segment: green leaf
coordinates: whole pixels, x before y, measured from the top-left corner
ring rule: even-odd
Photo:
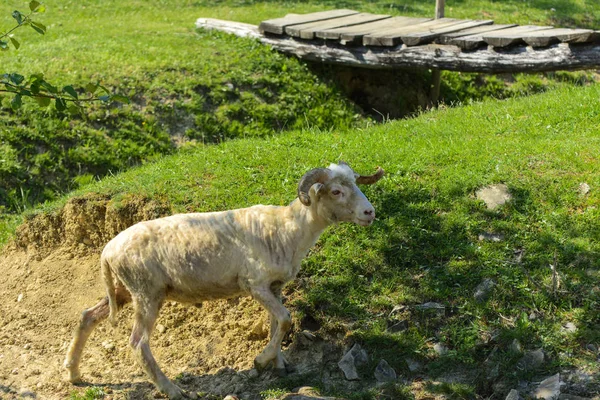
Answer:
[[[130,100],[128,97],[120,95],[111,95],[111,100],[127,104],[130,104]]]
[[[70,85],[66,85],[68,86],[63,87],[62,91],[70,96],[75,99],[78,99],[78,95],[74,88]]]
[[[35,12],[41,4],[41,3],[35,0],[33,0],[29,2],[29,9],[33,12]]]
[[[98,88],[98,85],[96,84],[91,83],[87,84],[85,88],[86,92],[91,93],[89,94],[94,94]]]
[[[25,78],[24,76],[17,73],[9,73],[8,76],[9,80],[16,85],[19,85],[23,82]]]
[[[42,24],[37,22],[31,21],[30,24],[33,29],[37,32],[43,35],[46,31],[46,26]]]
[[[17,22],[20,26],[23,22],[23,16],[19,11],[15,10],[14,12],[13,10],[12,16]]]
[[[0,39],[0,49],[3,50],[8,50],[8,42],[2,41]]]
[[[104,96],[99,96],[99,99],[104,102],[107,102],[111,100],[111,96],[109,95],[102,95]]]
[[[20,45],[20,44],[15,38],[11,37],[9,38],[11,42],[15,48],[15,49],[19,49]]]
[[[11,102],[11,106],[13,110],[16,110],[22,106],[22,100],[21,95],[17,94],[18,95],[15,95]]]
[[[35,97],[36,102],[42,107],[46,107],[50,104],[51,100],[50,98],[44,97]]]
[[[56,98],[55,101],[55,108],[59,111],[64,111],[67,107],[66,101],[64,99],[60,98]]]
[[[41,87],[42,87],[49,92],[53,94],[58,94],[58,89],[54,86],[43,80],[40,81]]]
[[[70,114],[75,115],[77,115],[81,113],[81,111],[80,107],[74,104],[72,104],[68,106],[68,110]]]

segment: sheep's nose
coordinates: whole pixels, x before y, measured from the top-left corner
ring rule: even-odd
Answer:
[[[369,216],[374,216],[374,210],[372,209],[368,209],[364,211],[364,215]]]

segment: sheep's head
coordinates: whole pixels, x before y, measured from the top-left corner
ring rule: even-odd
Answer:
[[[357,184],[373,184],[383,177],[384,171],[379,167],[374,175],[364,176],[355,173],[348,164],[341,162],[337,164],[332,164],[327,168],[317,168],[306,173],[301,180],[298,187],[298,198],[305,206],[312,207],[320,217],[331,223],[344,222],[352,222],[364,226],[370,225],[375,220],[375,211],[372,205],[358,187]]]

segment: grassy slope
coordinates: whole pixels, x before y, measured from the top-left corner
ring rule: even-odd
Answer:
[[[121,196],[136,192],[170,201],[176,211],[205,211],[247,206],[255,203],[286,204],[294,198],[296,182],[307,169],[340,159],[350,162],[358,172],[369,172],[378,164],[387,170],[387,178],[372,187],[363,188],[377,209],[378,221],[368,229],[345,224],[328,230],[303,266],[293,299],[296,308],[332,329],[341,326],[351,329],[354,337],[367,345],[376,363],[382,356],[397,370],[406,372],[405,357],[426,361],[428,372],[435,375],[461,364],[480,378],[474,385],[453,388],[468,393],[489,394],[490,382],[486,382],[484,360],[498,347],[487,366],[499,365],[500,379],[524,378],[513,366],[520,356],[507,350],[515,337],[527,349],[543,348],[553,360],[543,366],[546,373],[568,365],[593,365],[596,356],[585,350],[585,344],[600,342],[597,307],[599,302],[600,202],[600,122],[599,85],[581,89],[564,89],[542,95],[430,112],[411,120],[393,122],[369,129],[340,132],[298,131],[266,139],[245,139],[194,149],[115,176],[71,194],[106,192]],[[410,305],[431,301],[443,303],[451,312],[441,318],[412,311],[396,317],[409,319],[409,330],[399,334],[387,334],[388,315],[395,305]],[[495,212],[488,211],[472,196],[477,187],[502,182],[508,184],[515,201]],[[492,278],[497,285],[485,304],[473,300],[474,289],[484,278]],[[555,256],[561,280],[560,291],[552,294],[550,265]],[[445,357],[434,356],[430,345],[439,340],[451,349]],[[498,243],[477,240],[482,232],[502,233],[506,238]],[[579,194],[577,186],[584,181],[593,189],[586,197]],[[559,328],[568,321],[574,323],[578,331],[568,334]],[[524,249],[522,264],[515,264],[514,250]],[[45,207],[45,211],[61,205],[64,200]]]

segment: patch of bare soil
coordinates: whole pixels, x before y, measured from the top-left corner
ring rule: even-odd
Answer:
[[[139,221],[159,217],[169,213],[169,206],[133,197],[116,205],[102,195],[72,199],[60,212],[35,216],[20,227],[16,239],[0,254],[0,398],[66,399],[74,392],[83,393],[85,389],[94,386],[100,387],[112,399],[143,399],[161,396],[151,384],[134,358],[129,347],[132,310],[128,305],[119,314],[117,327],[112,327],[106,320],[92,333],[84,350],[81,369],[85,385],[78,387],[69,383],[62,365],[73,331],[77,325],[81,311],[94,305],[105,295],[99,272],[99,255],[104,244],[120,231]],[[185,389],[221,397],[233,393],[244,399],[255,399],[278,378],[268,371],[259,375],[252,368],[254,357],[266,346],[268,334],[268,316],[250,297],[236,300],[207,302],[198,307],[168,302],[163,308],[151,341],[152,350],[163,371]],[[288,357],[296,361],[303,373],[315,369],[329,356],[335,364],[340,349],[333,349],[325,342],[307,344],[305,338],[294,342],[294,348],[287,351]]]

